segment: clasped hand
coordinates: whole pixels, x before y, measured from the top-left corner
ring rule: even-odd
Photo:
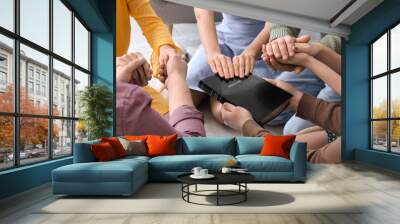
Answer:
[[[310,39],[309,35],[305,35],[297,38],[289,36],[282,37],[272,41],[262,46],[262,60],[273,69],[277,71],[292,71],[298,74],[303,71],[306,66],[307,60],[309,56],[316,56],[319,52],[321,48],[320,44],[309,43]]]
[[[122,56],[116,58],[116,78],[117,82],[122,82],[134,84],[141,86],[146,86],[151,78],[152,76],[152,70],[149,64],[143,56],[143,55],[138,52],[134,53],[129,53]]]

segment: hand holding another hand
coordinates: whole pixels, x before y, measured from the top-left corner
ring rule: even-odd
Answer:
[[[295,43],[294,48],[296,53],[304,53],[309,55],[315,57],[320,53],[324,46],[320,43]]]
[[[186,62],[181,55],[175,55],[170,57],[166,65],[166,72],[168,76],[173,75],[178,75],[183,76],[186,80],[187,68],[187,64]]]
[[[292,63],[284,63],[296,54],[296,44],[303,43],[308,43],[310,39],[309,35],[305,35],[297,38],[289,36],[278,38],[274,40],[267,44],[263,45],[262,50],[263,53],[261,57],[262,57],[263,61],[273,69],[279,71],[292,71],[298,74],[305,68],[300,65]]]
[[[176,49],[167,44],[160,46],[159,53],[160,51],[159,56],[157,62],[157,67],[155,77],[159,79],[161,82],[165,82],[165,81],[167,78],[167,64],[170,58],[172,58],[176,56],[180,56]]]
[[[149,64],[141,54],[137,52],[138,53],[129,53],[122,56],[116,58],[116,78],[117,82],[122,82],[134,84],[141,86],[145,86],[148,84],[148,80],[150,80],[152,76],[152,71]]]

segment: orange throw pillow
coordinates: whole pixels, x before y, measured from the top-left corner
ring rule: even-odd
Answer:
[[[147,135],[143,135],[141,136],[122,136],[127,140],[131,141],[135,141],[139,140],[145,142],[146,142],[146,140],[148,136]]]
[[[97,161],[101,162],[113,160],[117,158],[117,157],[113,148],[111,144],[107,142],[103,142],[98,144],[93,144],[91,145],[91,149]]]
[[[176,153],[176,144],[177,136],[175,133],[174,135],[166,136],[149,135],[147,138],[148,156],[152,157],[166,155],[175,155]]]
[[[100,140],[103,142],[108,142],[112,147],[114,151],[117,158],[125,157],[126,155],[126,151],[123,146],[120,142],[118,138],[116,137],[109,137],[107,138],[105,137]]]
[[[264,135],[264,144],[262,149],[260,153],[261,156],[279,156],[288,159],[290,158],[290,149],[295,140],[296,136],[295,135],[277,136],[276,136],[268,134]]]

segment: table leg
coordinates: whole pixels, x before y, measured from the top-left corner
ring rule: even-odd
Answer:
[[[195,192],[197,192],[198,191],[197,184],[195,184]]]
[[[190,202],[189,198],[190,194],[190,184],[188,184],[187,187],[187,192],[188,190],[187,197],[187,201]]]
[[[247,201],[247,194],[248,190],[247,187],[247,183],[245,183],[245,201]]]
[[[219,206],[219,184],[217,184],[217,206]]]
[[[182,182],[181,189],[182,199],[184,199],[184,185]]]

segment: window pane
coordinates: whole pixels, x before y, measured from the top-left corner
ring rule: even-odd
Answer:
[[[22,113],[29,114],[34,114],[47,115],[48,113],[49,96],[48,91],[48,56],[21,44],[20,75],[21,88],[20,91],[20,108]]]
[[[80,22],[76,17],[75,19],[75,63],[86,69],[89,69],[89,33],[86,29]]]
[[[71,50],[72,42],[71,44],[72,34],[72,26],[71,22],[72,14],[70,10],[59,0],[53,0],[53,51],[58,54],[70,60],[71,60]]]
[[[373,47],[372,56],[372,60],[373,74],[374,76],[382,73],[387,71],[387,34],[385,34],[374,43],[373,44],[372,49]]]
[[[391,69],[399,68],[400,66],[400,24],[391,30]]]
[[[373,121],[372,124],[372,135],[373,145],[373,149],[385,151],[387,151],[387,121]]]
[[[34,0],[36,1],[28,0],[20,0],[20,32],[22,36],[31,41],[43,47],[48,48],[49,42],[49,0]]]
[[[20,120],[20,163],[23,164],[33,163],[38,161],[45,160],[49,158],[48,147],[48,119],[23,117]]]
[[[0,35],[0,111],[5,112],[13,112],[14,102],[14,88],[13,57],[13,40],[2,35]]]
[[[3,169],[7,168],[12,167],[14,163],[13,146],[13,118],[9,116],[0,116],[0,166],[0,170]]]
[[[391,75],[391,116],[400,118],[400,88],[399,90],[400,82],[400,72],[396,73]]]
[[[80,94],[89,84],[89,75],[85,73],[84,73],[77,69],[75,69],[75,117],[79,117],[81,113],[81,109],[79,105],[80,103]]]
[[[400,120],[395,120],[391,121],[391,151],[393,152],[400,153]]]
[[[373,85],[372,94],[373,100],[372,98],[373,104],[373,118],[386,118],[387,116],[387,78],[386,76],[375,79],[372,82]]]
[[[79,120],[75,122],[75,143],[83,142],[88,141],[88,131],[86,122],[83,120]]]
[[[53,123],[53,157],[59,157],[69,155],[73,154],[72,153],[72,121],[70,120],[54,120]]]
[[[53,97],[53,115],[67,117],[72,117],[72,83],[71,66],[65,64],[59,61],[54,59],[53,62],[53,93],[52,91]]]
[[[15,1],[11,0],[1,0],[0,7],[0,26],[9,30],[11,31],[15,30],[13,28],[14,9],[13,3]]]

